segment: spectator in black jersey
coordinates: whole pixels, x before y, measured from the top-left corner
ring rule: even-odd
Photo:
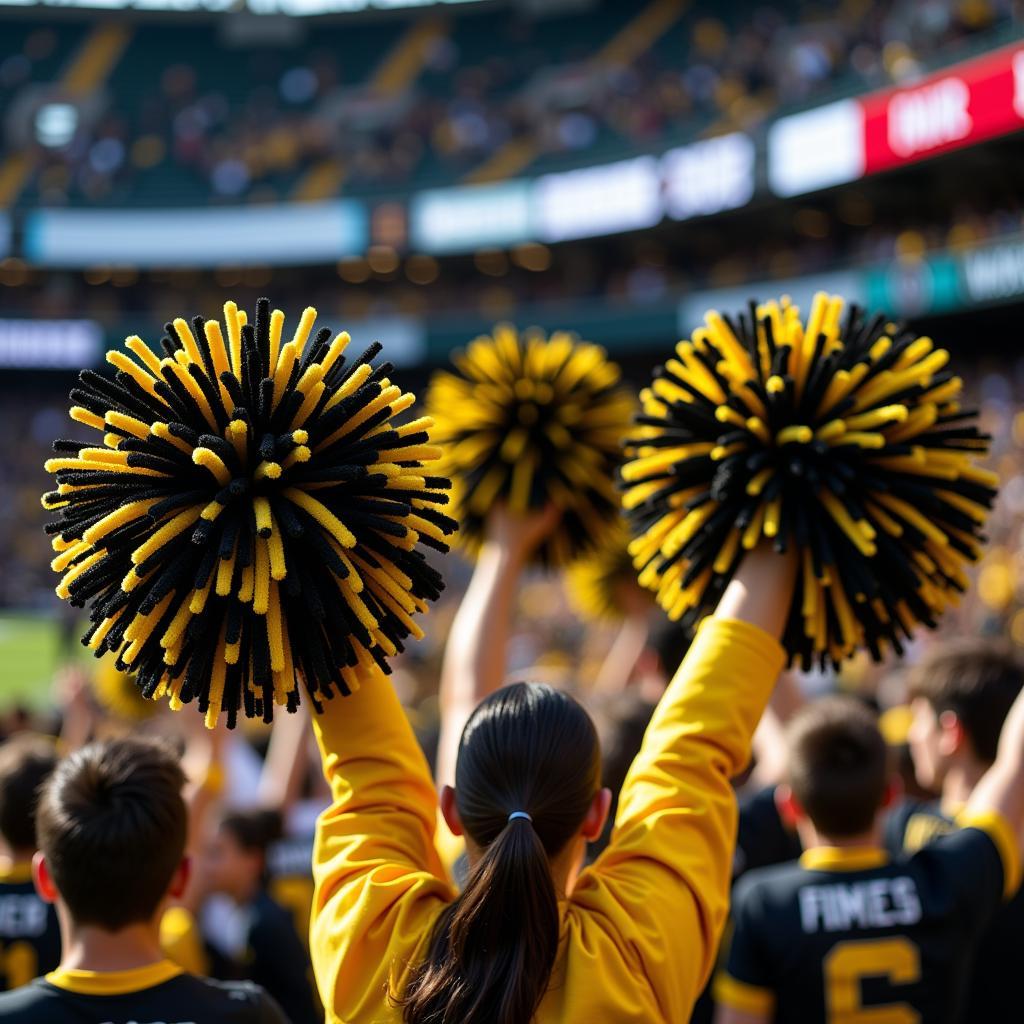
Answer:
[[[32,858],[36,850],[35,813],[38,791],[55,766],[57,758],[54,741],[42,736],[20,734],[0,746],[0,991],[16,988],[55,968],[60,960],[60,937],[55,910],[38,896],[32,883],[31,872]]]
[[[716,981],[717,1024],[820,1024],[840,1020],[912,1020],[927,1024],[957,1024],[962,1018],[973,951],[984,928],[1019,884],[1024,820],[1024,696],[1015,704],[995,763],[973,791],[958,830],[912,854],[890,858],[882,847],[882,810],[894,793],[886,746],[873,713],[852,698],[829,698],[809,706],[794,719],[789,734],[788,785],[781,794],[787,815],[795,821],[805,851],[797,863],[750,872],[734,889],[734,930],[726,968]]]
[[[309,957],[295,927],[293,915],[272,899],[267,890],[267,856],[269,846],[282,836],[281,816],[273,810],[227,810],[220,818],[205,849],[202,868],[205,891],[226,896],[228,902],[212,905],[200,918],[212,975],[219,978],[256,980],[276,999],[294,1024],[312,1024],[323,1019],[314,1000]]]
[[[908,672],[912,717],[907,737],[918,783],[940,794],[938,801],[904,800],[892,811],[887,822],[885,845],[892,852],[913,852],[933,838],[956,830],[957,818],[977,784],[995,760],[1001,731],[1009,710],[1024,681],[1024,666],[1009,644],[992,637],[973,640],[965,639],[938,647]],[[994,1021],[1006,1019],[1007,1009],[1019,1002],[1019,979],[1024,972],[1024,889],[1000,910],[980,940],[970,983],[965,1021]]]
[[[184,855],[188,817],[181,793],[185,778],[174,754],[159,743],[130,739],[86,745],[59,764],[42,790],[37,811],[38,852],[33,861],[34,882],[42,898],[56,905],[63,947],[59,968],[20,989],[0,995],[0,1019],[7,1024],[77,1024],[99,1020],[113,1024],[157,1020],[171,1024],[288,1024],[282,1010],[260,987],[249,983],[222,983],[189,975],[163,957],[159,941],[159,921],[169,899],[180,895],[188,879],[189,864]]]

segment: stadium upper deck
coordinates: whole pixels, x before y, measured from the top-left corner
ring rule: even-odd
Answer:
[[[856,92],[910,79],[926,68],[1014,30],[1012,0],[841,2],[762,6],[731,0],[708,9],[671,0],[635,5],[596,0],[588,4],[533,5],[431,6],[411,17],[294,19],[138,13],[115,23],[79,10],[48,12],[44,23],[33,6],[1,11],[0,114],[3,124],[0,205],[21,207],[73,205],[150,206],[327,199],[341,193],[384,194],[441,184],[493,181],[645,151],[699,135],[754,129],[781,109],[808,104],[837,91]]]

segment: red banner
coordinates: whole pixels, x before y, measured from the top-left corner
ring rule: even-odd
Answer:
[[[868,95],[858,100],[864,112],[864,173],[869,174],[974,144],[1024,128],[1024,42],[986,54],[936,73],[911,86]]]

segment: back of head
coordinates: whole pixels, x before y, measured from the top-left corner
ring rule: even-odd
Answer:
[[[19,734],[0,746],[0,836],[14,854],[26,854],[36,849],[35,813],[40,788],[53,770],[57,762],[56,748],[52,740],[41,736],[26,734]]]
[[[60,763],[43,790],[36,817],[39,842],[55,884],[75,923],[116,931],[130,924],[150,921],[161,904],[184,855],[187,833],[187,813],[181,793],[185,779],[177,759],[166,746],[152,741],[123,739],[85,746]]]
[[[938,714],[951,710],[956,714],[978,758],[986,764],[994,763],[1003,722],[1024,681],[1024,666],[1008,644],[993,638],[959,640],[935,649],[911,669],[908,675],[908,688],[911,697],[924,697]]]
[[[794,717],[787,732],[789,745],[788,780],[793,793],[817,830],[827,837],[847,837],[863,834],[871,828],[883,804],[889,773],[887,749],[874,714],[860,702],[850,697],[828,697],[808,705]]]
[[[402,1002],[406,1024],[452,1021],[464,1024],[528,1024],[546,990],[557,952],[559,917],[549,858],[562,852],[579,831],[600,784],[600,749],[594,724],[580,705],[565,693],[544,685],[517,684],[500,689],[477,708],[463,731],[456,768],[456,802],[465,833],[482,852],[460,897],[442,914],[423,963],[415,967]],[[532,817],[508,818],[516,810]]]
[[[265,855],[269,846],[281,838],[283,833],[282,819],[279,811],[261,808],[229,809],[220,816],[218,827],[230,834],[237,844],[243,849]]]

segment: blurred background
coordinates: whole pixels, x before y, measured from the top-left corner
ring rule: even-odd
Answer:
[[[155,342],[172,316],[216,316],[227,297],[249,308],[264,293],[291,317],[312,303],[325,323],[365,342],[379,337],[414,390],[458,346],[498,321],[572,329],[607,348],[638,386],[708,309],[787,293],[805,308],[820,288],[904,318],[952,350],[995,441],[993,462],[1004,484],[979,582],[948,628],[1008,633],[1024,646],[1024,572],[1020,525],[1024,502],[1024,350],[1024,19],[1013,0],[829,0],[813,3],[557,0],[65,0],[58,4],[0,0],[0,665],[0,708],[9,717],[54,708],[51,682],[67,660],[80,661],[76,624],[56,599],[39,502],[49,441],[68,433],[67,394],[78,368],[103,364],[103,352],[133,332]],[[566,601],[561,580],[537,578],[526,589],[514,661],[586,680],[600,663],[615,627],[586,628]],[[447,621],[467,572],[455,555],[447,561],[451,595],[432,615],[428,637],[404,663],[412,693],[429,702]],[[874,676],[855,663],[849,686]]]

